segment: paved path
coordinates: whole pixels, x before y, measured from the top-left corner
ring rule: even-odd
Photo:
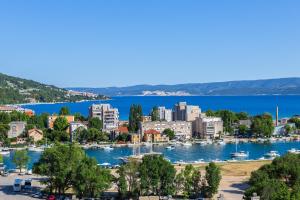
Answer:
[[[219,194],[223,194],[225,199],[226,200],[242,200],[243,198],[244,191],[246,190],[248,186],[244,181],[248,179],[250,177],[244,176],[223,176],[220,185]]]

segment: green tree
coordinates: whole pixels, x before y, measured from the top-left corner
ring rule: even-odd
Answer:
[[[120,196],[136,197],[138,196],[140,192],[139,173],[139,169],[140,163],[135,160],[129,160],[129,162],[119,168],[117,172],[118,173],[120,178],[119,178],[118,182],[119,188],[119,192]]]
[[[200,194],[201,190],[201,181],[202,183],[201,177],[201,173],[199,169],[194,167],[191,165],[187,165],[183,171],[182,170],[183,176],[183,194],[185,198],[194,198],[198,196]]]
[[[293,129],[288,123],[287,126],[286,124],[284,128],[286,133],[287,134],[291,134],[293,130]]]
[[[62,106],[59,112],[59,115],[69,115],[70,113],[70,111],[68,107],[66,106],[63,107]]]
[[[175,138],[175,132],[172,130],[168,128],[169,129],[165,129],[163,132],[163,134],[167,135],[171,141],[172,140]]]
[[[151,115],[151,120],[154,121],[159,121],[160,120],[158,107],[156,106],[154,107],[153,108],[150,115]]]
[[[249,119],[249,117],[248,113],[244,112],[238,112],[240,113],[236,113],[236,116],[238,120],[245,120]]]
[[[211,110],[208,110],[205,112],[206,116],[211,117],[216,116],[215,112]]]
[[[130,132],[137,132],[139,128],[139,124],[142,120],[143,112],[142,114],[142,109],[141,105],[137,105],[133,104],[133,106],[132,104],[130,108],[129,119],[129,126],[128,128]]]
[[[109,170],[105,169],[102,168],[97,165],[97,161],[93,158],[84,157],[76,169],[73,185],[77,195],[80,199],[84,197],[93,198],[98,198],[101,194],[104,191],[110,188],[112,181],[112,177]]]
[[[97,117],[93,117],[91,118],[90,118],[88,122],[89,122],[88,125],[89,128],[94,128],[100,130],[102,129],[103,125],[102,121],[98,118]]]
[[[13,162],[20,171],[21,174],[22,168],[26,168],[27,165],[30,159],[28,155],[26,150],[21,150],[19,151],[15,151],[14,155],[13,156]]]
[[[71,188],[74,183],[74,177],[76,173],[78,167],[81,163],[85,155],[83,150],[79,147],[73,144],[64,145],[57,143],[52,147],[44,151],[41,156],[38,162],[34,164],[33,172],[40,175],[48,177],[49,178],[41,183],[46,184],[49,190],[59,194],[64,194],[67,189]]]
[[[162,156],[154,155],[143,156],[142,164],[140,166],[139,170],[141,186],[141,193],[145,195],[153,194],[156,195],[172,195],[175,193],[174,182],[176,171],[174,167],[169,161],[165,160]]]
[[[58,117],[54,122],[53,126],[55,131],[66,131],[69,126],[69,124],[66,118],[64,117]]]
[[[3,164],[3,155],[0,154],[0,164]]]
[[[11,122],[11,118],[9,114],[10,113],[0,112],[0,124],[9,124]]]
[[[205,178],[207,183],[206,194],[207,197],[212,198],[214,194],[215,194],[218,192],[218,188],[221,180],[221,174],[220,169],[215,163],[211,162],[205,169],[206,169],[206,173]]]
[[[87,119],[82,115],[80,114],[82,113],[75,113],[74,116],[75,121],[86,121]]]
[[[238,128],[238,132],[240,135],[244,135],[248,133],[249,129],[247,126],[242,124],[243,125],[239,125]]]
[[[9,125],[5,124],[0,124],[0,141],[3,142],[7,139],[7,133],[10,128]]]
[[[221,117],[223,121],[224,131],[224,132],[228,133],[233,134],[234,131],[233,124],[235,122],[238,120],[236,116],[232,111],[226,110],[220,110],[215,113],[215,115]]]
[[[289,189],[286,184],[285,185],[282,181],[278,180],[270,179],[264,187],[262,191],[261,198],[264,200],[290,200],[290,193]]]
[[[300,119],[296,117],[292,117],[294,118],[289,119],[289,123],[295,123],[296,128],[299,129],[300,129]]]
[[[272,116],[268,114],[262,114],[264,115],[259,115],[255,116],[252,120],[251,131],[253,133],[257,136],[260,136],[271,137],[274,131],[274,128]]]

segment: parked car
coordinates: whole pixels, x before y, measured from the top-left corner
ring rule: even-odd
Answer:
[[[56,200],[56,197],[53,195],[49,195],[47,199],[48,200]]]

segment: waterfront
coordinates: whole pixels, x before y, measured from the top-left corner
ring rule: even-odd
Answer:
[[[222,161],[231,159],[230,153],[235,152],[235,144],[231,144],[219,145],[215,144],[207,145],[194,144],[193,146],[187,147],[179,145],[176,146],[175,149],[171,150],[165,149],[166,145],[153,145],[153,151],[157,152],[161,152],[165,158],[169,159],[173,163],[177,161],[191,162],[196,161],[202,159],[207,162],[215,160],[222,160]],[[244,151],[249,152],[249,156],[246,160],[256,160],[264,156],[264,154],[272,150],[278,151],[279,154],[282,155],[286,154],[288,150],[293,148],[300,149],[300,142],[292,141],[294,142],[286,142],[264,143],[238,143],[238,151]],[[87,154],[92,157],[96,158],[99,164],[105,163],[109,163],[113,165],[116,165],[121,163],[120,157],[132,155],[134,151],[138,151],[138,147],[117,147],[109,151],[101,149],[91,149],[85,150]],[[38,161],[40,154],[39,152],[29,152],[30,162],[28,168],[32,168],[33,163]],[[7,167],[7,169],[14,169],[15,167],[12,161],[13,151],[10,156],[4,157],[4,163]],[[151,151],[149,146],[140,146],[140,152],[143,153]]]
[[[78,112],[86,116],[88,115],[88,107],[94,103],[109,103],[114,107],[119,109],[121,120],[128,120],[129,109],[132,104],[139,104],[143,107],[143,111],[145,115],[149,114],[153,106],[165,106],[168,108],[173,108],[174,104],[180,101],[184,101],[191,105],[199,105],[203,112],[209,109],[214,110],[227,109],[235,112],[239,112],[243,111],[247,112],[251,115],[261,114],[267,112],[271,114],[275,117],[276,109],[277,105],[279,108],[279,118],[294,116],[292,115],[300,114],[300,96],[282,95],[277,96],[134,96],[114,97],[110,100],[100,101],[88,101],[73,103],[42,104],[23,105],[24,108],[32,109],[38,114],[45,112],[52,114],[55,113],[59,113],[60,108],[64,106],[68,106],[73,114],[74,113]]]

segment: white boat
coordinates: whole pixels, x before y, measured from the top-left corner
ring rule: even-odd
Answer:
[[[300,154],[300,150],[293,148],[289,150],[288,149],[288,153],[295,154]]]
[[[10,153],[9,149],[5,148],[1,149],[0,150],[0,155],[6,156],[11,154]]]
[[[188,142],[184,142],[183,144],[182,142],[182,146],[188,147],[192,146],[192,143]]]
[[[174,145],[169,145],[171,146],[164,147],[168,150],[172,150],[176,148],[175,147]]]
[[[245,158],[249,156],[249,153],[244,151],[238,151],[240,152],[231,153],[231,157],[236,158]]]
[[[106,167],[108,167],[112,165],[109,163],[101,163],[103,164],[99,164],[99,166]]]
[[[44,150],[44,148],[40,147],[33,146],[29,146],[28,149],[28,151],[35,152],[43,152]]]
[[[202,164],[206,162],[202,159],[199,159],[199,160],[192,162],[195,164]]]
[[[237,142],[238,144],[237,138],[235,143],[236,145],[236,151],[233,153],[231,153],[231,157],[234,158],[245,158],[249,156],[249,152],[241,151],[238,152],[237,149]]]
[[[263,160],[268,160],[264,157],[259,158],[258,160],[262,161]]]
[[[174,164],[180,164],[178,165],[183,164],[188,164],[182,160],[178,160],[180,161],[175,161]]]
[[[216,144],[221,145],[225,145],[226,143],[222,140],[220,140],[216,142],[218,143]]]
[[[277,153],[279,152],[275,151],[271,151],[267,153],[264,155],[264,156],[268,158],[273,158],[278,157],[281,155]]]
[[[110,151],[115,149],[114,148],[110,146],[106,146],[102,148],[106,151]]]

